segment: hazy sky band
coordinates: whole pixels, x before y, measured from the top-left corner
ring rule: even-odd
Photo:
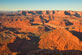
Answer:
[[[82,11],[82,0],[0,0],[0,11],[10,11],[23,10],[69,10]]]

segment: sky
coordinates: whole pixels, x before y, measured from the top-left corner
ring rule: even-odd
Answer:
[[[12,11],[25,10],[69,10],[78,11],[82,11],[82,0],[0,0],[0,11]]]

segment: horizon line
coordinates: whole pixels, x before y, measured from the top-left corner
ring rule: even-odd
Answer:
[[[45,9],[43,10],[44,9],[40,10],[28,10],[24,9],[26,10],[0,10],[1,11],[55,11],[55,8],[54,10]],[[82,11],[82,10],[56,10],[57,11]]]

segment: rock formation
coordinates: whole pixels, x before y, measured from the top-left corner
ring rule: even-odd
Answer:
[[[39,44],[39,48],[44,49],[52,49],[65,50],[82,50],[81,42],[80,39],[75,36],[68,31],[64,29],[60,28],[57,29],[52,31],[48,33],[45,33],[41,35]]]

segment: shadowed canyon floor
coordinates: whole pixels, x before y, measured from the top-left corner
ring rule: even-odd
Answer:
[[[44,11],[19,11],[11,13],[0,13],[0,55],[82,55],[82,11],[53,11],[55,10],[51,11],[46,10]]]

